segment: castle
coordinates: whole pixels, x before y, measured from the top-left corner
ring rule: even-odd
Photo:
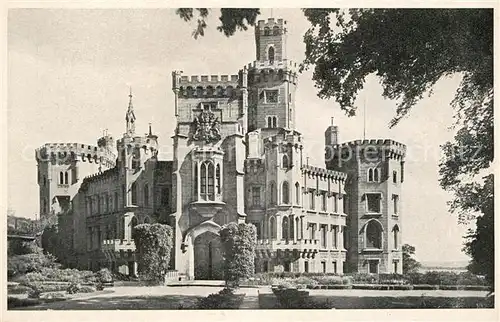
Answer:
[[[157,222],[169,224],[174,229],[174,245],[171,264],[172,276],[180,275],[190,279],[222,279],[222,257],[218,233],[222,226],[230,222],[246,222],[254,224],[257,230],[256,272],[320,272],[341,274],[347,272],[402,273],[401,230],[401,188],[404,178],[405,145],[391,140],[360,140],[340,144],[338,127],[332,123],[325,131],[325,169],[309,166],[303,153],[304,143],[302,135],[295,127],[295,94],[297,87],[297,64],[286,57],[287,21],[271,19],[259,21],[255,28],[256,60],[242,69],[235,75],[185,76],[179,71],[172,72],[173,107],[177,123],[173,137],[173,160],[158,160],[158,137],[150,130],[144,137],[136,134],[132,94],[126,114],[126,131],[117,142],[106,132],[93,146],[76,143],[66,144],[47,144],[36,150],[41,216],[59,213],[57,229],[50,245],[61,261],[71,267],[96,270],[105,266],[116,272],[132,275],[137,273],[135,246],[131,237],[136,224]]]

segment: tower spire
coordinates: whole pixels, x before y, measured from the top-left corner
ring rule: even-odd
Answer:
[[[132,90],[130,86],[129,101],[129,103],[126,115],[126,125],[127,135],[131,136],[131,135],[135,134],[135,122],[136,118],[134,113],[132,101]]]

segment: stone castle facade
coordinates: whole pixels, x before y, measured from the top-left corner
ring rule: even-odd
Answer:
[[[126,274],[137,274],[135,246],[131,237],[135,225],[142,223],[167,223],[173,227],[175,239],[171,265],[173,273],[195,279],[222,279],[222,257],[218,233],[222,226],[230,222],[249,222],[257,227],[256,273],[276,271],[342,273],[349,272],[402,273],[401,232],[401,188],[404,178],[405,145],[391,140],[360,140],[340,144],[338,127],[333,124],[325,130],[326,168],[311,167],[303,153],[304,145],[302,134],[295,128],[297,78],[297,64],[286,57],[287,21],[271,19],[259,22],[255,28],[256,60],[239,71],[237,75],[209,76],[186,76],[180,71],[172,72],[173,108],[177,123],[173,138],[173,161],[158,160],[158,137],[149,129],[149,135],[139,136],[135,133],[135,118],[131,95],[126,117],[126,133],[116,142],[106,133],[94,147],[77,143],[65,144],[46,144],[37,151],[41,217],[58,212],[58,230],[52,246],[58,257],[69,266],[94,270],[104,267]]]

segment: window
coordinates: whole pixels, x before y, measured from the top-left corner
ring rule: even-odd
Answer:
[[[290,261],[285,261],[284,264],[284,271],[286,272],[290,272],[291,270],[291,268]]]
[[[289,196],[289,186],[288,182],[284,181],[282,185],[282,203],[284,204],[288,204],[290,203]]]
[[[145,184],[144,187],[144,206],[147,207],[149,206],[149,189],[148,184]]]
[[[106,212],[109,212],[110,210],[110,198],[108,197],[108,193],[105,193],[104,198],[105,198],[105,202],[106,206],[105,205]]]
[[[124,207],[126,207],[128,203],[127,196],[127,192],[126,187],[123,183],[122,188],[122,194],[123,198],[122,202]]]
[[[283,155],[282,162],[282,167],[284,168],[288,168],[289,166],[289,162],[288,157],[285,153],[285,155]]]
[[[221,173],[220,164],[217,164],[216,169],[216,176],[217,194],[221,195]]]
[[[335,261],[332,262],[333,269],[333,273],[336,274],[337,274],[337,262]]]
[[[195,163],[193,169],[194,174],[193,172],[194,183],[193,188],[194,196],[197,196],[198,192],[198,184],[199,180],[198,175],[198,165],[199,164]]]
[[[325,248],[327,247],[326,243],[327,237],[327,225],[322,225],[321,228],[321,245],[324,249]]]
[[[380,176],[379,169],[377,168],[372,168],[368,169],[368,177],[367,181],[370,182],[379,182],[380,180]]]
[[[203,97],[204,93],[204,91],[203,87],[199,86],[196,89],[196,96],[199,97]]]
[[[304,263],[304,272],[307,273],[309,272],[309,263],[310,262],[306,261]]]
[[[64,175],[64,184],[68,184],[69,180],[68,179],[68,172],[65,172]]]
[[[382,247],[382,227],[380,223],[374,220],[372,220],[367,223],[366,230],[366,241],[365,248],[374,249],[381,249]]]
[[[394,273],[397,274],[398,272],[398,262],[396,259],[393,263],[394,267]]]
[[[336,225],[333,226],[332,234],[333,248],[336,249],[338,248],[338,226]]]
[[[369,193],[365,195],[367,196],[366,197],[367,203],[366,201],[367,211],[369,213],[375,213],[377,214],[381,212],[381,194],[379,193]]]
[[[279,35],[280,33],[280,28],[278,26],[274,26],[273,29],[273,35]]]
[[[135,231],[135,227],[138,225],[138,221],[137,217],[134,216],[131,221],[130,226],[130,233],[131,231],[130,238],[132,238],[133,239]]]
[[[393,229],[393,237],[394,249],[398,249],[399,247],[399,228],[396,224]]]
[[[274,47],[271,46],[268,50],[268,59],[271,65],[272,64],[274,63],[275,56],[275,52]]]
[[[393,171],[393,183],[397,183],[397,171]]]
[[[260,187],[252,187],[252,205],[255,206],[260,206],[261,203],[260,198]]]
[[[264,93],[264,100],[266,104],[278,103],[279,101],[279,99],[278,90],[265,90]]]
[[[369,273],[374,274],[378,274],[378,267],[379,261],[377,260],[370,260],[368,261],[369,265]]]
[[[322,272],[325,273],[326,273],[326,262],[322,261],[324,262],[321,262],[322,268]]]
[[[309,192],[310,198],[309,205],[311,210],[314,210],[315,208],[315,194],[314,190],[310,190],[310,194]]]
[[[64,175],[62,171],[59,173],[59,184],[63,184],[64,182]]]
[[[269,36],[270,34],[270,28],[269,27],[265,27],[264,30],[264,36]]]
[[[131,191],[131,197],[132,201],[131,201],[133,205],[137,205],[137,186],[135,182],[133,184],[132,182]]]
[[[288,240],[289,238],[289,233],[288,235],[289,229],[289,221],[288,217],[284,216],[282,222],[282,239]]]
[[[269,221],[269,234],[271,239],[276,239],[277,237],[276,225],[276,221],[274,217],[271,217]]]
[[[214,92],[214,90],[212,86],[207,86],[206,91],[206,95],[209,97],[213,96]]]
[[[44,174],[43,179],[43,186],[46,186],[46,177]]]
[[[295,188],[295,192],[296,204],[299,205],[300,203],[301,196],[300,189],[300,184],[297,182],[296,181]]]
[[[338,198],[337,194],[333,194],[333,211],[336,213],[338,213]]]
[[[394,215],[398,215],[399,198],[399,196],[394,194],[392,195],[393,203],[393,213]]]
[[[277,117],[275,116],[267,116],[267,127],[270,128],[276,128],[277,126]]]
[[[321,194],[322,200],[322,211],[326,211],[327,209],[327,197],[326,192],[322,192]]]
[[[214,185],[214,165],[212,162],[206,161],[201,164],[200,179],[200,188],[201,198],[205,200],[215,200]]]

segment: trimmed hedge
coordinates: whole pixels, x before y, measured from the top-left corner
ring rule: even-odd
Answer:
[[[233,290],[228,288],[224,288],[218,293],[210,294],[209,296],[199,299],[197,307],[199,309],[238,309],[242,302],[244,298],[245,294],[234,294]]]

